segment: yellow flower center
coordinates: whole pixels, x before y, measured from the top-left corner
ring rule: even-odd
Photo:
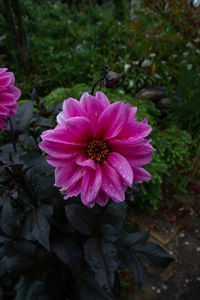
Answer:
[[[97,161],[98,162],[99,162],[103,159],[105,159],[109,152],[108,146],[106,142],[101,141],[97,140],[93,140],[88,144],[87,149],[87,151],[88,157]]]

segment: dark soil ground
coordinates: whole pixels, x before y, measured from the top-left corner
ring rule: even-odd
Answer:
[[[158,210],[151,216],[143,214],[139,216],[135,215],[131,219],[137,222],[141,230],[150,230],[150,240],[158,244],[167,250],[173,255],[174,261],[165,269],[156,268],[149,265],[145,265],[145,281],[142,289],[138,290],[134,285],[134,280],[132,274],[121,271],[120,277],[122,284],[121,299],[136,300],[200,300],[200,181],[197,181],[190,186],[187,194],[176,194],[171,198],[161,204]]]

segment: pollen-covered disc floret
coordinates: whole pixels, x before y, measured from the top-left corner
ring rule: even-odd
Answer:
[[[64,101],[62,111],[57,117],[58,125],[52,130],[47,130],[41,135],[42,141],[38,146],[49,155],[47,158],[48,163],[55,167],[55,184],[65,196],[64,199],[81,194],[81,200],[84,205],[91,207],[96,203],[102,206],[106,205],[110,199],[119,202],[125,201],[125,191],[128,186],[132,186],[133,181],[140,182],[151,180],[151,175],[142,167],[150,162],[152,158],[152,152],[156,150],[150,145],[151,140],[146,140],[145,137],[148,136],[152,129],[145,118],[142,122],[138,122],[135,117],[137,108],[119,101],[111,104],[106,96],[101,92],[97,92],[96,96],[92,96],[87,93],[83,94],[79,102],[71,97]]]
[[[105,159],[109,152],[108,148],[107,143],[102,141],[97,140],[93,140],[88,144],[87,149],[87,153],[88,157],[98,162],[99,162],[103,159]]]

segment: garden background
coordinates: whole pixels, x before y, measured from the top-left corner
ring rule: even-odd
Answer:
[[[198,193],[200,189],[199,159],[200,151],[200,21],[200,9],[198,1],[175,0],[145,1],[128,1],[124,0],[108,1],[64,1],[48,0],[40,1],[22,0],[15,1],[0,0],[0,66],[9,68],[15,74],[16,84],[23,92],[18,104],[27,104],[27,108],[33,97],[39,105],[33,108],[48,120],[48,112],[54,107],[56,112],[63,100],[72,97],[79,100],[81,95],[86,91],[90,92],[92,86],[105,66],[110,66],[111,70],[119,74],[120,80],[117,85],[109,89],[105,87],[102,90],[112,102],[122,100],[138,107],[137,118],[140,121],[147,117],[153,129],[151,135],[153,147],[158,151],[153,154],[152,162],[145,168],[153,175],[150,182],[134,185],[134,197],[131,189],[126,192],[129,199],[128,215],[130,220],[144,214],[151,216],[157,209],[168,217],[171,222],[181,225],[181,229],[190,231],[190,224],[185,220],[187,211],[191,212],[191,206],[195,213],[199,210],[199,202],[195,201],[195,207],[190,205],[183,200],[190,193]],[[37,148],[37,144],[31,139],[27,137],[36,124],[28,113],[27,120],[21,119],[16,122],[28,122],[32,125],[26,128],[26,134],[20,134],[18,138],[22,148],[29,152]],[[14,294],[13,287],[13,277],[7,274],[3,277],[0,292],[0,299],[12,299]],[[129,299],[127,290],[130,286],[130,276],[119,280],[119,293],[123,299]],[[0,135],[0,144],[2,148],[9,140],[7,133],[2,131]],[[55,123],[55,118],[49,112],[49,120]],[[43,119],[37,126],[48,126]],[[157,223],[149,225],[157,227]]]

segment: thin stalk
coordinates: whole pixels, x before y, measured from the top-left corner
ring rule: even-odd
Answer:
[[[101,76],[94,84],[92,87],[91,95],[94,95],[94,92],[97,85],[104,77],[105,76]]]
[[[13,146],[14,152],[17,152],[16,146],[15,137],[14,131],[11,118],[9,118],[10,130],[10,134],[11,142]]]

